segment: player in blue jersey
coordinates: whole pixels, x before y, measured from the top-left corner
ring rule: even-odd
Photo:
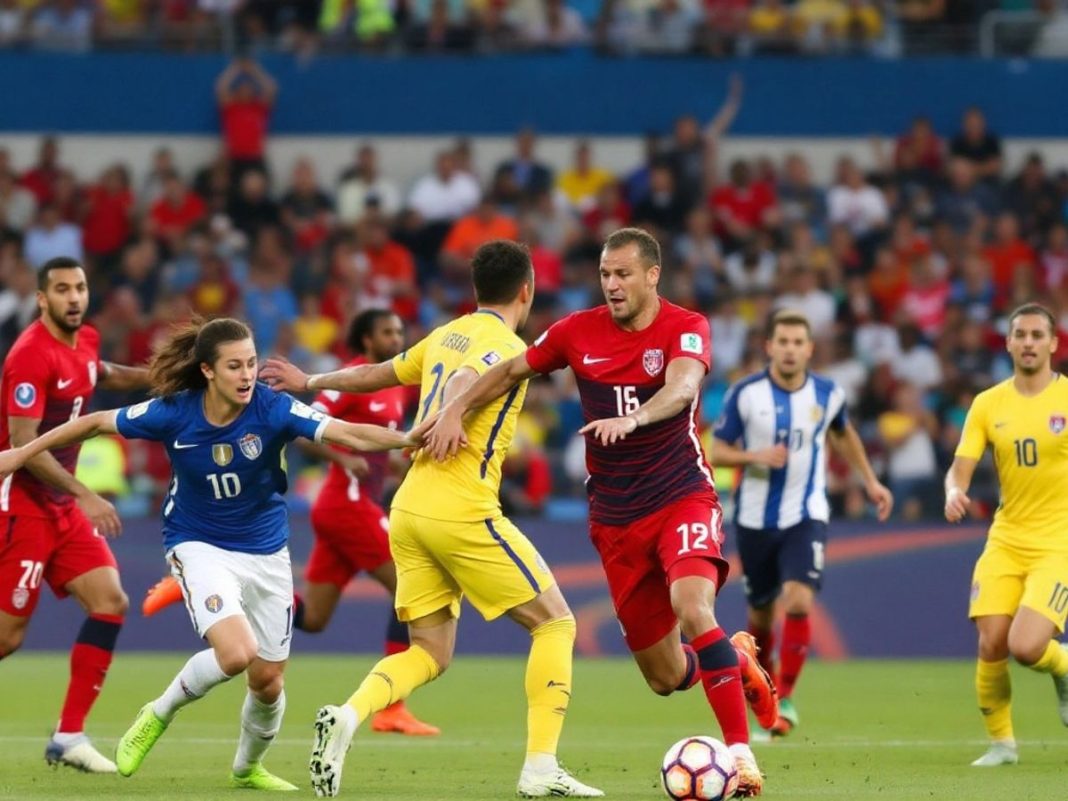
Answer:
[[[177,330],[156,354],[149,372],[154,399],[118,410],[97,412],[59,426],[21,447],[0,453],[0,476],[9,474],[38,453],[105,433],[165,442],[174,475],[162,509],[164,544],[171,571],[180,583],[195,630],[212,646],[192,656],[160,697],[145,705],[118,745],[116,763],[120,774],[131,776],[179,710],[223,682],[245,671],[249,690],[241,714],[241,733],[230,782],[236,786],[272,790],[296,790],[294,785],[266,771],[261,761],[280,726],[285,706],[283,679],[292,628],[292,575],[287,545],[285,445],[298,436],[368,452],[419,445],[420,430],[405,434],[377,426],[346,423],[315,410],[284,393],[273,393],[257,382],[257,357],[249,327],[235,319],[218,319],[203,324],[198,321]]]
[[[879,520],[888,518],[894,501],[889,490],[879,482],[867,458],[862,441],[848,419],[843,390],[834,381],[808,371],[813,349],[810,324],[804,315],[786,309],[775,314],[769,323],[766,345],[769,367],[732,385],[714,431],[713,462],[718,466],[740,466],[745,468],[735,497],[737,538],[749,607],[749,629],[758,642],[761,664],[774,676],[774,605],[781,592],[785,617],[780,655],[781,671],[775,682],[779,693],[779,719],[772,728],[772,734],[786,734],[799,720],[791,697],[811,639],[809,617],[822,577],[829,509],[826,491],[826,438],[862,475],[867,496],[876,507]]]

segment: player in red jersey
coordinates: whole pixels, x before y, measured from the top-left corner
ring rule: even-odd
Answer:
[[[44,754],[50,764],[65,764],[92,773],[116,773],[115,764],[97,751],[84,734],[84,721],[101,690],[128,604],[113,555],[105,539],[119,534],[122,526],[112,504],[87,489],[74,475],[80,446],[75,445],[40,454],[0,484],[0,659],[8,657],[21,645],[44,580],[60,599],[72,594],[88,613],[70,655],[70,678],[59,722]],[[0,450],[17,447],[86,411],[96,385],[120,391],[147,388],[147,370],[105,363],[99,360],[99,333],[82,323],[88,304],[87,278],[78,260],[58,256],[39,269],[37,300],[41,317],[21,333],[4,362],[0,387]]]
[[[701,682],[740,772],[739,795],[754,796],[762,791],[762,777],[750,748],[745,698],[749,699],[762,725],[772,725],[778,716],[773,684],[759,665],[751,636],[742,631],[729,640],[714,618],[714,598],[727,577],[727,564],[721,555],[722,515],[711,474],[696,433],[699,388],[710,365],[710,331],[707,319],[662,299],[656,291],[661,272],[659,244],[640,229],[624,228],[609,235],[601,255],[600,276],[607,305],[571,314],[555,324],[523,354],[494,367],[445,408],[426,445],[438,459],[448,458],[465,444],[461,421],[465,412],[490,402],[530,376],[570,366],[575,373],[584,415],[591,538],[600,555],[625,640],[650,688],[663,696]],[[690,643],[681,642],[680,627]]]
[[[330,621],[345,586],[358,573],[364,570],[392,594],[396,591],[396,572],[388,544],[388,518],[381,506],[385,474],[388,470],[388,453],[359,454],[306,441],[302,449],[330,462],[327,477],[312,507],[311,521],[315,539],[305,570],[305,592],[295,594],[293,627],[308,632],[321,632]],[[403,428],[407,389],[399,386],[364,394],[321,392],[313,405],[331,416],[351,423],[369,423],[394,429]],[[347,341],[350,351],[359,354],[345,367],[389,361],[404,348],[404,328],[399,316],[387,310],[372,309],[357,315],[349,328]],[[372,730],[424,736],[440,734],[440,729],[417,719],[401,700],[377,713],[372,721]],[[180,587],[172,577],[167,577],[151,589],[145,603],[146,615],[182,600]],[[391,612],[385,643],[386,656],[406,650],[409,645],[408,628]]]

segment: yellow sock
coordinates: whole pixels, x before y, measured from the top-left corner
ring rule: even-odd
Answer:
[[[1056,677],[1061,677],[1068,674],[1068,651],[1061,647],[1060,642],[1051,640],[1041,658],[1034,664],[1030,666],[1031,670],[1042,673],[1049,673]]]
[[[576,634],[576,623],[571,615],[541,624],[531,631],[532,641],[526,670],[525,686],[528,703],[528,734],[527,753],[555,755],[571,695],[573,646]]]
[[[414,643],[407,650],[385,657],[376,664],[365,678],[355,693],[348,699],[347,704],[353,708],[361,724],[371,715],[395,702],[405,699],[418,687],[430,682],[441,673],[440,667],[427,651]]]
[[[1006,740],[1013,739],[1013,731],[1011,717],[1011,685],[1007,659],[994,662],[989,662],[979,659],[977,663],[976,678],[976,688],[979,706],[988,735],[993,740]]]

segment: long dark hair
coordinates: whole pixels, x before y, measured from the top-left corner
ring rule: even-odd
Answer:
[[[207,380],[201,369],[201,363],[214,364],[220,344],[252,338],[251,330],[244,322],[230,318],[219,318],[205,322],[202,318],[194,317],[190,322],[177,326],[168,337],[155,351],[149,369],[150,394],[161,397],[172,396],[184,390],[201,389],[207,387]]]

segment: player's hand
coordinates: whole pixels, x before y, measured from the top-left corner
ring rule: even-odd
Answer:
[[[300,393],[307,391],[308,375],[284,358],[278,357],[269,357],[260,370],[260,378],[266,382],[273,390]]]
[[[944,514],[947,521],[953,523],[959,522],[967,516],[968,511],[970,504],[970,499],[964,491],[954,486],[947,494],[944,510]]]
[[[453,406],[448,405],[437,416],[427,437],[425,445],[426,449],[435,460],[442,462],[453,457],[462,448],[466,447],[468,442],[462,423],[462,417]]]
[[[90,492],[76,498],[77,504],[99,533],[108,538],[113,538],[121,534],[122,524],[114,506],[110,502],[98,495]]]
[[[870,484],[866,485],[865,490],[869,500],[876,508],[877,518],[880,522],[886,521],[889,517],[892,511],[894,503],[893,495],[888,488],[878,481],[875,481]]]
[[[0,451],[0,481],[15,472],[22,467],[25,460],[21,456],[21,449],[16,448]]]
[[[369,476],[371,472],[370,466],[366,459],[360,456],[349,454],[341,454],[340,459],[341,465],[346,472],[359,479],[363,479]]]
[[[623,440],[638,427],[637,421],[631,416],[609,418],[592,421],[584,426],[579,430],[580,434],[588,434],[605,446],[610,445]]]
[[[418,449],[422,448],[427,442],[427,434],[433,428],[437,422],[441,413],[431,416],[424,420],[408,432],[406,436],[407,440],[406,447]]]
[[[754,452],[754,457],[757,464],[769,467],[775,469],[780,469],[786,466],[788,459],[788,449],[784,444],[780,443],[771,447],[758,450]]]

